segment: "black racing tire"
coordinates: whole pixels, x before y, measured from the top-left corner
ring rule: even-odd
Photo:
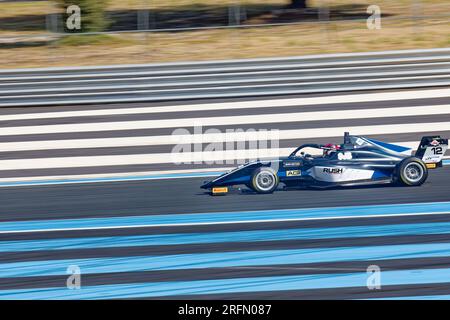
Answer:
[[[425,164],[420,158],[411,157],[403,160],[398,166],[396,171],[396,175],[397,181],[404,185],[409,186],[419,186],[423,184],[427,180],[428,174],[428,170]]]
[[[266,167],[260,167],[253,172],[251,181],[250,185],[252,189],[258,193],[262,194],[266,194],[273,193],[277,188],[279,183],[279,179],[275,171],[270,168]]]

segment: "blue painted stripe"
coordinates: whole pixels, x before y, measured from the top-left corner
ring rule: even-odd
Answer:
[[[202,233],[160,234],[154,235],[120,236],[77,238],[52,239],[19,241],[0,241],[0,252],[9,252],[76,249],[121,247],[138,246],[196,244],[206,243],[275,241],[305,239],[318,239],[347,238],[408,235],[427,234],[446,234],[450,233],[450,222],[444,222],[440,223],[403,224],[389,225],[363,226],[321,228],[281,229],[228,232]]]
[[[426,296],[418,296],[390,297],[383,298],[369,299],[365,299],[368,300],[450,300],[450,295],[428,295]]]
[[[396,152],[401,152],[399,153],[409,150],[411,150],[411,148],[406,147],[394,144],[384,142],[372,139],[366,139],[371,142],[379,145],[383,147]]]
[[[0,278],[17,277],[64,275],[69,265],[79,265],[83,274],[92,274],[114,272],[130,272],[160,270],[179,270],[193,268],[234,267],[275,265],[348,261],[371,261],[393,259],[444,257],[450,256],[450,243],[435,243],[431,244],[395,245],[354,247],[322,248],[305,249],[252,251],[185,254],[158,256],[134,256],[115,258],[71,259],[6,263],[0,264]]]
[[[190,281],[144,283],[92,286],[82,287],[76,291],[65,288],[51,288],[0,290],[0,299],[104,299],[125,298],[158,297],[178,295],[219,294],[247,292],[266,292],[273,291],[275,296],[277,291],[356,287],[366,287],[368,274],[364,273],[347,273],[343,274],[324,274],[289,276],[244,278]],[[450,269],[426,269],[419,270],[385,271],[381,273],[381,286],[396,285],[443,283],[450,278]]]
[[[357,206],[302,209],[270,210],[258,211],[245,211],[210,213],[175,214],[120,217],[76,219],[42,220],[5,222],[0,223],[0,232],[8,232],[58,230],[96,228],[118,228],[188,224],[202,224],[248,222],[317,219],[386,216],[392,216],[420,214],[443,214],[450,213],[450,202],[439,202],[435,203],[418,203],[387,205]]]
[[[160,174],[141,176],[137,176],[119,177],[115,176],[100,178],[71,179],[43,180],[21,181],[15,181],[0,183],[0,187],[7,187],[30,186],[49,185],[72,184],[92,183],[109,182],[141,181],[148,180],[161,180],[166,179],[189,178],[209,177],[218,176],[224,174],[224,172],[193,172],[191,173],[165,174]],[[443,165],[450,165],[450,160],[443,160]]]

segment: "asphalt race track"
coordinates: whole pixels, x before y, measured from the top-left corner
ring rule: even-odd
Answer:
[[[170,105],[110,105],[105,112],[102,106],[87,106],[58,108],[0,109],[0,219],[0,299],[133,299],[137,298],[156,299],[178,298],[195,299],[334,299],[422,298],[450,299],[450,164],[447,159],[443,168],[431,171],[427,181],[422,187],[380,186],[351,188],[279,190],[269,195],[258,195],[244,188],[232,190],[229,195],[212,197],[199,187],[203,181],[226,169],[222,166],[171,166],[167,158],[172,147],[164,137],[176,126],[168,117],[191,118],[199,116],[194,109],[201,106],[187,105],[188,110],[181,104],[169,112],[153,112],[151,108],[171,108]],[[231,127],[241,120],[235,114],[251,116],[258,121],[262,115],[289,114],[300,111],[330,111],[341,107],[344,113],[331,115],[334,121],[326,118],[288,121],[255,123],[256,128],[279,128],[283,132],[293,131],[280,140],[280,151],[309,140],[305,132],[313,134],[312,141],[338,141],[346,128],[357,125],[371,137],[416,146],[421,135],[438,132],[447,138],[450,131],[448,105],[450,99],[441,92],[435,97],[431,96],[413,99],[402,91],[375,102],[348,102],[351,98],[338,97],[342,102],[328,103],[298,101],[302,106],[267,106],[258,110],[238,107],[233,117],[225,118],[233,112],[220,105],[206,104],[211,122],[228,122],[220,128]],[[392,113],[345,120],[363,110],[382,108],[391,108]],[[380,269],[380,286],[371,287],[369,265]],[[125,112],[124,107],[146,108],[141,115]],[[150,121],[159,128],[141,128],[140,121]],[[426,112],[425,105],[441,114],[419,115]],[[70,282],[74,275],[80,275],[81,283]],[[132,140],[147,136],[155,140]],[[401,114],[402,107],[413,115]],[[121,131],[117,129],[121,122],[126,123]],[[131,145],[137,141],[143,141],[141,146]],[[322,127],[322,132],[307,130]],[[115,111],[115,115],[97,114]],[[359,96],[363,101],[371,96]]]
[[[282,209],[389,204],[416,202],[433,202],[450,201],[449,183],[450,165],[432,172],[427,183],[420,187],[384,186],[340,188],[329,190],[304,189],[300,190],[291,189],[286,191],[280,190],[272,194],[262,195],[253,193],[244,186],[240,192],[237,188],[225,196],[211,196],[199,187],[206,178],[189,178],[162,180],[65,185],[6,188],[0,189],[2,196],[2,205],[0,209],[0,221],[52,219],[90,218],[135,215],[148,215],[193,213]]]
[[[396,283],[400,279],[413,279],[420,271],[427,280],[431,275],[442,276],[450,269],[450,258],[444,254],[450,251],[450,214],[395,216],[405,210],[402,205],[381,207],[385,204],[446,202],[449,209],[450,197],[447,185],[450,170],[448,166],[432,173],[428,183],[418,188],[397,187],[393,186],[324,190],[281,190],[271,195],[259,195],[237,190],[225,197],[212,197],[197,188],[202,179],[179,179],[167,180],[2,188],[1,220],[10,222],[8,228],[1,222],[0,245],[0,297],[9,298],[99,298],[103,297],[118,298],[174,298],[205,299],[218,298],[231,299],[250,298],[293,299],[376,298],[420,296],[448,296],[450,289],[442,277],[430,284],[419,279]],[[231,223],[215,224],[212,216],[202,225],[192,217],[182,220],[188,224],[142,226],[102,228],[94,218],[104,217],[106,222],[113,217],[151,218],[157,216],[187,217],[186,213],[204,213],[229,212]],[[317,212],[316,219],[282,221],[279,209],[299,209],[350,206],[363,216],[369,207],[377,208],[377,213],[388,212],[386,217],[357,217],[325,218],[334,209]],[[58,231],[23,232],[23,224],[41,219],[51,228],[48,221],[65,222],[81,218],[92,226],[83,230],[83,224],[73,228],[68,224]],[[378,290],[368,290],[365,286],[366,268],[374,263],[382,269],[382,277],[390,284]],[[65,268],[73,264],[82,266],[82,288],[76,291],[65,288],[67,276]],[[262,210],[276,220],[235,223],[234,212]],[[236,287],[241,290],[229,289],[230,281]],[[245,213],[237,215],[245,220]],[[424,250],[431,250],[429,255],[424,254]]]

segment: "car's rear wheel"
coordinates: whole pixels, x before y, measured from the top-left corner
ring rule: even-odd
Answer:
[[[423,184],[426,180],[428,176],[428,171],[425,164],[420,159],[416,158],[407,158],[400,163],[397,171],[398,179],[402,184],[409,186],[419,186]]]
[[[278,175],[271,169],[266,167],[262,167],[255,170],[252,177],[251,184],[251,188],[256,192],[265,194],[267,193],[271,193],[276,190],[279,183]]]

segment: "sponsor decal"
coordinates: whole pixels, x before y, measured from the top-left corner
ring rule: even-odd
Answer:
[[[435,169],[437,166],[437,164],[435,163],[427,163],[426,166],[428,169]]]
[[[344,168],[324,168],[323,171],[323,173],[334,174],[342,174],[344,170]]]
[[[300,170],[288,170],[287,172],[286,170],[286,175],[287,177],[292,176],[299,176],[301,174]]]
[[[313,167],[308,173],[314,178],[319,181],[334,182],[354,181],[359,180],[371,179],[375,171],[371,170],[359,169],[336,167]]]
[[[294,161],[292,162],[284,162],[283,166],[286,167],[299,167],[303,164],[299,161]]]
[[[358,138],[355,142],[356,144],[361,146],[362,145],[364,144],[364,140],[363,140],[360,138]]]
[[[433,163],[437,163],[441,161],[447,149],[447,145],[441,145],[437,146],[433,146],[427,147],[422,159],[424,162]]]
[[[440,144],[437,140],[433,140],[430,144],[434,146],[438,146]]]
[[[228,192],[228,188],[226,187],[213,187],[212,189],[212,193],[215,194],[219,194],[226,193]]]

